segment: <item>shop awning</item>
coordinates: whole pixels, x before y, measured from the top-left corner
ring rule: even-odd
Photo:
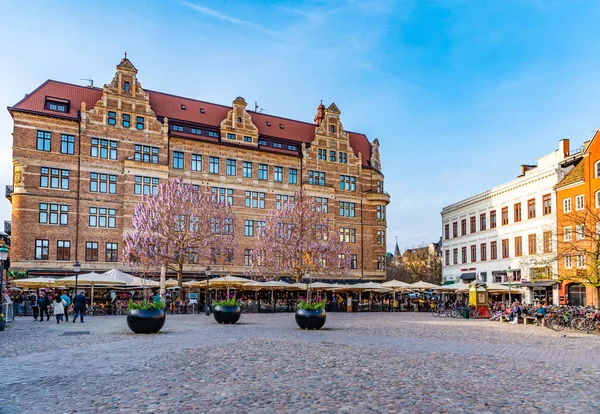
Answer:
[[[541,280],[543,281],[529,282],[522,281],[521,284],[522,287],[547,287],[552,286],[558,283],[556,280]]]
[[[471,272],[469,273],[465,273],[461,274],[460,279],[463,280],[475,280],[476,278],[476,274],[475,272]]]

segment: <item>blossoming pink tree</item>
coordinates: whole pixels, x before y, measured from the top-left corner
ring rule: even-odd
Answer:
[[[233,256],[235,225],[235,216],[230,206],[214,198],[208,188],[202,189],[185,182],[181,177],[158,185],[156,194],[144,196],[135,208],[132,220],[134,231],[125,235],[124,242],[123,257],[129,264],[140,265],[152,265],[161,268],[161,291],[164,290],[165,269],[177,272],[178,286],[182,287],[183,269],[186,264],[214,263],[220,257],[232,260]]]
[[[258,234],[258,240],[253,255],[253,265],[267,278],[276,279],[282,276],[293,276],[297,282],[308,276],[340,275],[349,268],[350,260],[348,246],[340,240],[339,232],[335,228],[314,198],[308,195],[303,190],[294,195],[294,201],[283,205],[281,209],[273,211],[267,216],[264,228]]]

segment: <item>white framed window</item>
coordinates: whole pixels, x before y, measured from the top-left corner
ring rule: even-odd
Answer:
[[[584,268],[586,263],[585,258],[586,257],[582,254],[578,254],[576,257],[576,264],[577,268]]]
[[[597,222],[596,227],[596,238],[600,238],[600,222]]]
[[[563,231],[564,235],[564,241],[571,241],[572,239],[572,228],[569,226],[565,227],[564,227]]]
[[[570,212],[571,212],[572,208],[571,198],[567,198],[563,199],[563,212],[567,213]]]
[[[572,268],[572,260],[571,256],[565,256],[564,259],[564,267],[567,268]]]
[[[600,161],[598,161],[594,164],[595,166],[594,170],[595,172],[595,178],[600,178]]]
[[[596,208],[600,208],[600,191],[597,191],[595,194],[595,204]]]
[[[576,240],[583,240],[585,237],[585,226],[584,224],[580,224],[576,226]]]
[[[584,208],[584,196],[582,193],[581,195],[577,195],[575,198],[576,210],[583,210]]]

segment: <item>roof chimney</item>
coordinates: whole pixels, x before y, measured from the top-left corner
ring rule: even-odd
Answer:
[[[559,151],[566,157],[569,155],[570,151],[570,143],[569,139],[561,139],[559,142]]]

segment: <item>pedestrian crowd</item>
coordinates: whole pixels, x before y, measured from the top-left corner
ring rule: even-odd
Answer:
[[[15,292],[11,295],[11,299],[14,305],[15,316],[23,317],[24,313],[24,306],[25,304],[32,310],[34,321],[44,322],[44,316],[46,317],[45,321],[50,321],[50,312],[52,312],[58,325],[62,321],[68,322],[70,310],[73,315],[73,324],[79,318],[80,322],[83,323],[87,308],[87,300],[84,290],[78,293],[65,291],[61,292],[40,290],[38,294],[36,291],[24,294],[20,291]]]

